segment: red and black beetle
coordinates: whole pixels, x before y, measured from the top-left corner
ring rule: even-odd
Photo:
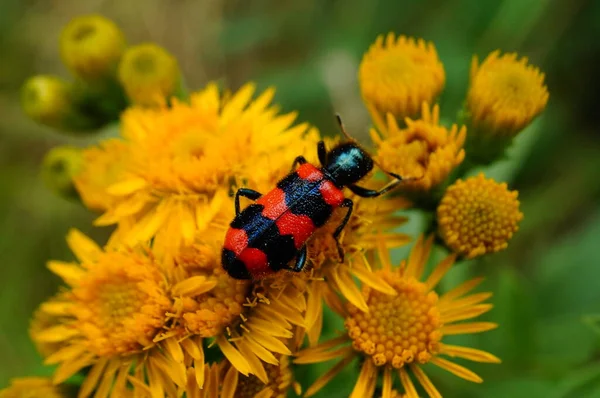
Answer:
[[[342,188],[347,187],[355,194],[362,197],[375,197],[385,193],[394,188],[402,181],[402,177],[389,172],[385,172],[396,179],[378,191],[354,185],[373,169],[374,162],[370,155],[353,141],[344,130],[341,120],[338,115],[338,121],[344,134],[349,138],[350,142],[340,143],[328,152],[323,141],[317,143],[318,157],[322,167],[319,168],[307,162],[303,156],[297,156],[292,165],[292,172],[278,182],[276,188],[264,195],[248,188],[240,188],[235,195],[235,216],[226,235],[222,255],[222,265],[230,276],[237,279],[259,279],[283,269],[299,272],[303,269],[307,256],[306,242],[315,231],[325,224],[337,207],[344,207],[348,209],[346,214],[333,234],[342,262],[344,253],[338,237],[350,218],[353,208],[353,202],[344,196]],[[240,196],[246,197],[257,202],[240,211]],[[290,261],[296,257],[295,265],[289,266]]]

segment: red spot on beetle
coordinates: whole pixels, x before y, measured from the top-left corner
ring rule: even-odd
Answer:
[[[244,263],[248,272],[256,278],[260,278],[265,276],[265,275],[273,273],[271,269],[268,264],[267,256],[262,250],[255,248],[246,248],[237,258]]]
[[[306,241],[312,234],[315,230],[315,226],[311,218],[305,215],[296,215],[290,212],[286,212],[275,222],[281,235],[292,235],[294,240],[295,247],[298,249],[302,247]]]
[[[340,206],[345,198],[343,192],[339,189],[330,181],[326,180],[327,181],[323,181],[319,188],[321,194],[326,203],[334,207]]]
[[[268,193],[260,197],[256,202],[256,203],[264,206],[262,213],[263,216],[272,220],[276,219],[288,210],[285,200],[285,192],[277,187]]]
[[[242,229],[230,228],[226,235],[224,244],[224,248],[233,251],[237,256],[247,247],[248,243],[248,239],[246,231]]]
[[[306,163],[301,165],[300,165],[296,172],[300,178],[307,181],[314,182],[322,180],[324,176],[322,172],[318,168],[311,164]]]

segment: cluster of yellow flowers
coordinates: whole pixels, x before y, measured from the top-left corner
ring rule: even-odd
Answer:
[[[340,360],[303,392],[306,397],[313,395],[358,357],[361,368],[351,397],[373,397],[377,388],[382,397],[442,396],[420,365],[430,363],[472,382],[482,382],[481,377],[446,357],[494,363],[500,359],[482,350],[443,343],[446,336],[487,331],[496,327],[496,323],[470,321],[491,309],[489,293],[471,293],[482,279],[469,280],[442,295],[435,288],[458,258],[471,258],[505,249],[522,218],[516,192],[482,175],[461,180],[454,171],[482,141],[498,147],[495,137],[513,137],[544,109],[548,96],[540,71],[513,55],[492,54],[480,65],[474,60],[466,107],[466,126],[442,126],[436,99],[444,88],[445,72],[432,43],[390,34],[378,38],[363,58],[358,78],[364,101],[372,116],[373,157],[382,168],[409,178],[396,194],[367,199],[349,195],[355,203],[354,213],[339,239],[346,254],[342,263],[332,234],[345,212],[339,212],[308,241],[308,261],[302,273],[281,271],[263,280],[234,280],[221,268],[221,252],[226,231],[235,214],[232,193],[241,186],[267,193],[288,173],[293,159],[301,154],[314,164],[320,133],[307,123],[296,123],[296,113],[281,114],[272,103],[273,89],[256,94],[252,83],[234,92],[222,91],[213,83],[190,95],[178,91],[179,74],[176,60],[154,44],[127,48],[122,34],[112,22],[98,16],[76,18],[64,30],[60,44],[65,65],[79,78],[88,82],[115,81],[133,103],[120,116],[120,137],[102,140],[90,148],[58,148],[50,152],[44,165],[46,177],[61,193],[75,192],[86,207],[100,213],[95,225],[114,225],[114,233],[102,247],[75,229],[66,238],[77,262],[49,261],[48,268],[64,280],[66,287],[40,306],[31,323],[31,337],[48,365],[57,365],[52,379],[19,379],[0,393],[0,397],[21,397],[24,391],[37,391],[44,396],[66,397],[62,383],[79,373],[85,375],[77,396],[146,397],[285,397],[291,389],[301,395],[302,388],[293,376],[293,365]],[[24,87],[23,105],[33,119],[56,128],[64,127],[66,113],[85,115],[69,101],[64,84],[54,78],[33,78]],[[399,211],[415,206],[436,215],[438,236],[450,253],[427,276],[424,269],[435,241],[434,236],[417,238],[408,259],[394,265],[389,251],[408,243],[412,238],[397,231],[406,220]],[[325,304],[344,320],[345,332],[328,342],[321,339]],[[384,184],[375,173],[364,183],[375,188]],[[325,138],[328,148],[338,140]],[[394,372],[401,382],[393,387]]]

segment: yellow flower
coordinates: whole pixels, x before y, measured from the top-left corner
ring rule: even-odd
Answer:
[[[139,250],[102,251],[95,243],[77,231],[71,231],[66,239],[80,263],[50,262],[48,267],[68,284],[69,290],[42,306],[38,312],[38,319],[46,318],[47,328],[38,321],[31,334],[34,341],[46,351],[45,364],[59,364],[52,381],[59,384],[87,366],[91,367],[78,395],[87,398],[96,388],[117,398],[129,391],[125,382],[130,381],[136,389],[174,396],[178,386],[184,386],[186,370],[177,338],[163,339],[158,343],[154,341],[162,331],[170,326],[169,312],[172,308],[172,301],[169,295],[169,286],[160,266],[149,253]]]
[[[318,133],[314,130],[307,132],[307,124],[292,126],[296,114],[277,115],[277,109],[269,105],[275,92],[269,89],[252,102],[254,86],[249,83],[228,99],[222,98],[215,84],[209,84],[204,90],[191,96],[190,103],[174,102],[170,108],[133,108],[125,112],[122,122],[123,150],[128,155],[121,171],[113,176],[106,176],[105,157],[97,157],[85,166],[86,173],[103,182],[115,178],[105,192],[113,198],[110,207],[96,223],[100,225],[119,224],[118,237],[128,246],[154,238],[153,245],[162,247],[167,254],[175,255],[182,244],[191,244],[196,232],[205,230],[212,224],[226,225],[234,218],[234,206],[229,194],[239,186],[246,186],[264,193],[273,188],[277,180],[289,172],[293,159],[298,155],[306,154],[309,159],[315,158]],[[82,197],[86,197],[86,187],[79,186]],[[104,146],[105,151],[116,150]]]
[[[62,31],[60,41],[61,55],[64,63],[75,75],[87,80],[93,80],[109,76],[115,72],[116,66],[126,46],[125,39],[120,29],[111,21],[99,15],[89,15],[75,18],[69,22]]]
[[[59,146],[53,148],[46,154],[42,163],[41,175],[43,180],[48,187],[55,192],[64,197],[73,198],[77,198],[77,192],[74,185],[73,178],[79,171],[82,165],[81,150],[71,146]]]
[[[447,189],[437,209],[437,218],[439,226],[439,232],[447,245],[455,252],[468,258],[473,258],[488,253],[497,252],[504,249],[508,246],[508,242],[518,230],[518,224],[524,216],[519,210],[518,191],[508,191],[506,183],[498,183],[491,179],[486,179],[481,172],[477,177],[469,178],[464,181],[459,179]]]
[[[172,319],[169,329],[157,336],[156,341],[173,337],[179,338],[185,351],[186,362],[193,366],[198,377],[196,384],[202,388],[205,379],[199,377],[206,372],[204,345],[210,337],[240,374],[246,376],[253,374],[265,384],[268,380],[265,363],[276,366],[280,363],[275,355],[292,355],[284,340],[292,337],[292,327],[304,324],[302,315],[306,308],[304,284],[300,280],[294,285],[278,285],[272,281],[255,282],[235,280],[227,275],[221,265],[220,258],[225,229],[212,228],[208,231],[198,234],[193,244],[183,247],[175,257],[173,265],[164,265],[165,271],[174,286],[170,290],[174,300]],[[190,336],[187,341],[180,336]]]
[[[84,204],[90,209],[98,211],[107,211],[114,203],[116,198],[107,192],[107,188],[117,180],[124,173],[126,162],[129,156],[128,147],[123,141],[116,139],[109,139],[101,142],[98,146],[94,146],[81,151],[81,161],[80,170],[74,177],[74,184]]]
[[[377,147],[377,153],[376,158],[383,168],[404,177],[412,177],[416,180],[404,182],[404,189],[420,192],[427,191],[440,184],[445,180],[453,169],[463,161],[465,154],[463,147],[466,136],[466,129],[463,125],[460,129],[454,124],[449,130],[439,124],[439,106],[435,105],[431,111],[427,104],[423,103],[422,118],[417,120],[406,119],[406,128],[401,129],[393,117],[387,117],[387,128],[379,133],[374,129],[371,130],[371,137]]]
[[[0,390],[0,398],[66,398],[70,396],[62,386],[54,385],[51,379],[40,377],[26,377],[24,378],[18,378],[11,380],[11,385],[8,387]]]
[[[308,280],[307,291],[307,309],[305,315],[305,328],[310,344],[316,344],[321,332],[324,301],[333,308],[339,300],[338,293],[358,307],[367,310],[367,305],[361,292],[354,282],[355,278],[377,290],[393,294],[393,290],[386,281],[371,271],[370,259],[381,238],[385,238],[386,247],[390,249],[401,247],[411,241],[408,235],[393,231],[406,222],[406,218],[396,213],[401,210],[407,208],[410,204],[406,199],[399,197],[362,198],[351,195],[354,205],[353,215],[340,236],[340,242],[345,254],[344,262],[340,263],[337,247],[332,234],[345,213],[345,209],[339,209],[325,226],[316,232],[314,237],[308,242],[308,263],[305,274],[290,276],[296,280],[300,277]]]
[[[528,64],[525,56],[518,61],[516,52],[500,56],[500,51],[494,51],[480,64],[475,56],[472,61],[470,83],[467,99],[467,103],[471,118],[471,122],[478,134],[493,136],[508,137],[514,136],[529,124],[546,106],[549,96],[547,88],[544,83],[544,75],[538,68]]]
[[[118,77],[130,100],[136,104],[148,106],[163,104],[169,98],[175,94],[181,82],[179,67],[176,59],[163,48],[152,43],[148,43],[131,47],[127,49],[118,67]]]
[[[481,378],[471,371],[442,357],[444,355],[482,362],[498,363],[499,359],[489,353],[471,348],[446,344],[442,341],[444,336],[482,332],[495,328],[496,324],[488,322],[457,323],[474,318],[490,310],[493,306],[483,303],[492,293],[479,293],[467,295],[481,280],[477,279],[467,282],[439,297],[434,288],[454,263],[456,255],[451,255],[439,263],[428,277],[423,280],[423,272],[431,249],[433,238],[424,241],[421,237],[415,245],[408,260],[401,263],[399,267],[392,268],[388,250],[382,249],[378,252],[383,267],[376,272],[395,290],[395,295],[386,294],[365,286],[363,292],[369,311],[365,312],[350,304],[338,310],[345,319],[347,334],[298,353],[295,363],[302,364],[322,362],[341,357],[340,361],[330,370],[321,376],[306,392],[305,397],[313,395],[358,356],[364,359],[359,376],[351,397],[373,396],[378,373],[383,373],[383,397],[392,397],[392,373],[397,372],[407,397],[416,398],[417,394],[409,370],[430,397],[442,397],[421,367],[422,364],[431,363],[460,377],[475,382],[482,382]]]
[[[382,126],[388,113],[393,114],[400,122],[406,117],[414,117],[418,115],[423,102],[433,103],[442,90],[445,82],[445,73],[442,64],[439,60],[434,45],[421,39],[408,38],[404,36],[395,37],[393,33],[389,33],[386,37],[380,35],[364,56],[359,69],[359,82],[362,95],[374,121],[377,126]]]

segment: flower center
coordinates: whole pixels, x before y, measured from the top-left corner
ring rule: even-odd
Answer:
[[[113,253],[104,253],[98,264],[94,264],[87,275],[73,291],[75,303],[74,313],[79,321],[77,325],[81,333],[86,339],[90,350],[100,356],[110,356],[135,352],[152,343],[152,339],[165,322],[165,314],[172,305],[166,295],[162,282],[162,277],[156,266],[143,256],[132,253]]]
[[[415,65],[413,61],[407,54],[400,51],[395,51],[393,52],[384,53],[379,62],[374,64],[376,67],[376,76],[380,76],[383,83],[390,85],[403,85],[411,83],[414,78],[415,72]]]
[[[513,67],[514,68],[504,68],[490,72],[490,81],[495,82],[495,89],[491,92],[494,92],[496,96],[496,101],[500,102],[507,105],[515,107],[520,107],[529,101],[527,92],[529,84],[527,77],[523,75],[523,71]]]
[[[483,254],[498,251],[507,247],[508,241],[518,229],[518,223],[523,217],[519,210],[519,204],[516,191],[508,191],[505,184],[500,184],[491,179],[486,180],[481,173],[479,176],[470,178],[465,181],[459,180],[447,190],[438,208],[438,217],[441,234],[452,249],[470,258]]]
[[[356,350],[363,352],[371,357],[378,367],[389,363],[396,369],[413,362],[426,363],[439,351],[439,343],[442,336],[440,329],[442,325],[439,310],[437,306],[438,297],[435,292],[428,292],[426,286],[413,278],[406,279],[390,273],[382,273],[383,278],[398,292],[397,296],[390,296],[367,288],[366,295],[369,313],[364,313],[353,306],[349,308],[350,315],[345,322],[345,326]]]

